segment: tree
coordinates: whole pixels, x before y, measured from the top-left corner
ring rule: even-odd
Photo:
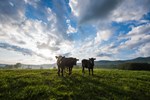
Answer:
[[[14,66],[14,68],[18,68],[16,69],[21,68],[22,64],[20,63],[16,63]]]
[[[14,66],[12,65],[7,65],[3,68],[8,69],[13,69]]]

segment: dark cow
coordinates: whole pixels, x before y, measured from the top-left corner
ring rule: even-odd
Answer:
[[[69,70],[69,75],[71,75],[72,71],[73,65],[76,65],[76,63],[79,59],[74,58],[70,57],[71,58],[66,58],[63,56],[56,56],[58,69],[58,74],[60,77],[60,73],[61,71],[63,77],[63,72],[65,68],[68,68]]]
[[[89,58],[89,60],[85,59],[82,60],[82,72],[84,76],[85,71],[84,73],[84,68],[88,68],[89,72],[89,76],[90,74],[90,68],[92,71],[92,76],[93,74],[94,62],[95,59],[96,61],[96,58]]]

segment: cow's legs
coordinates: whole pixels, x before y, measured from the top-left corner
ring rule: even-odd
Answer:
[[[60,75],[60,67],[58,67],[58,73],[57,71],[59,77]]]
[[[71,75],[72,73],[73,65],[71,68]]]
[[[71,73],[71,68],[69,66],[69,76]]]
[[[72,73],[72,67],[69,67],[69,75],[73,74]]]
[[[91,69],[92,71],[92,76],[93,74],[93,68]]]
[[[84,77],[84,67],[82,67],[82,74]]]
[[[90,74],[90,68],[88,68],[89,72],[89,76]]]
[[[61,73],[63,77],[63,68],[61,68]]]

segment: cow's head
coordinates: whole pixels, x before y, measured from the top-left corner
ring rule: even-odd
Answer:
[[[55,56],[57,60],[62,60],[60,59],[65,58],[65,56]]]
[[[79,59],[74,58],[72,59],[73,61],[73,65],[76,65],[77,61],[79,61]]]
[[[61,59],[66,57],[64,56],[63,56],[59,55],[61,56],[56,56],[55,55],[56,59]]]
[[[97,59],[95,58],[89,58],[89,60],[93,61]]]
[[[96,58],[89,58],[90,63],[94,66],[94,60],[96,60]]]
[[[60,64],[62,59],[66,57],[64,56],[55,56],[57,60],[57,64]]]

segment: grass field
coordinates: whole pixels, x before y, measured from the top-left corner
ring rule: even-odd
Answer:
[[[0,70],[0,100],[21,100],[19,99],[26,100],[62,100],[60,99],[67,100],[105,100],[109,99],[110,100],[114,99],[121,100],[150,100],[150,72],[148,71],[129,71],[117,70],[95,69],[94,72],[94,76],[90,76],[89,77],[87,69],[85,76],[82,76],[81,71],[81,69],[73,69],[73,74],[69,77],[66,73],[64,77],[58,76],[57,75],[57,70]]]

